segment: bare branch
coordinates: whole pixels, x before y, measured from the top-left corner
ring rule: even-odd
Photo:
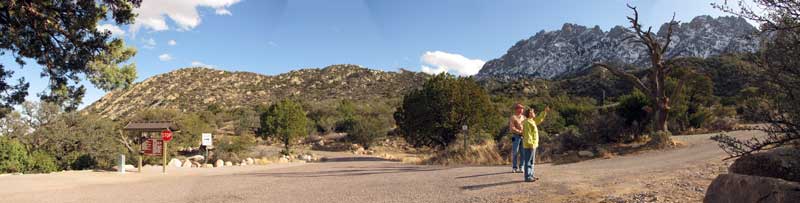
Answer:
[[[673,26],[677,24],[677,23],[675,20],[675,14],[674,12],[672,18],[670,21],[668,25],[668,28],[666,36],[666,41],[664,45],[661,50],[661,54],[662,54],[666,53],[669,46],[671,44],[673,32]]]

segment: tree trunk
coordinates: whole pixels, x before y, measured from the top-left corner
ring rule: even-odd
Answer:
[[[656,98],[657,102],[656,107],[654,111],[654,132],[664,131],[668,131],[668,109],[669,111],[668,101],[663,98]]]

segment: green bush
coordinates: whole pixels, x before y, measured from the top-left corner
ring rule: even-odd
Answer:
[[[54,156],[51,155],[45,152],[40,151],[36,151],[31,154],[30,158],[31,158],[28,168],[29,172],[38,173],[48,173],[60,170],[59,169]]]
[[[307,124],[307,117],[301,106],[292,100],[282,100],[270,106],[268,110],[261,116],[261,128],[263,129],[262,136],[269,137],[275,137],[281,140],[284,144],[284,149],[282,153],[287,154],[291,154],[291,145],[295,143],[298,138],[307,135],[308,131]]]
[[[214,155],[216,159],[221,159],[229,161],[239,161],[243,159],[246,153],[256,144],[256,140],[254,136],[250,134],[245,134],[238,136],[226,136],[222,137],[215,141]]]
[[[348,123],[352,123],[352,127],[347,131],[348,140],[354,143],[360,144],[362,146],[367,149],[374,145],[375,142],[386,135],[389,129],[390,128],[386,126],[378,120],[374,118],[370,119],[367,119],[363,117],[357,117],[353,119],[349,119]]]
[[[4,136],[0,136],[0,173],[12,173],[25,172],[28,167],[29,163],[29,157],[27,152],[24,146],[18,141],[14,139],[10,139]]]
[[[650,122],[647,111],[644,110],[650,103],[647,97],[640,91],[637,90],[630,94],[620,97],[620,101],[616,111],[620,117],[621,116],[624,119],[626,127],[630,128],[634,128],[638,129],[636,134],[640,134],[644,131],[646,127]]]
[[[457,77],[444,73],[432,77],[424,83],[421,89],[413,90],[406,94],[401,105],[394,114],[394,118],[403,136],[409,144],[419,147],[426,146],[444,149],[456,140],[457,134],[461,133],[463,125],[469,125],[470,135],[484,135],[499,130],[499,126],[492,126],[489,117],[496,114],[486,91],[475,82],[473,78]]]

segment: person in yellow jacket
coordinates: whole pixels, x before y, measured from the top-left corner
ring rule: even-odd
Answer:
[[[522,140],[523,146],[522,152],[524,168],[524,177],[526,182],[533,182],[539,179],[534,176],[534,171],[535,153],[538,146],[539,136],[538,125],[542,123],[547,114],[551,110],[548,106],[541,115],[537,116],[533,108],[529,109],[525,114],[526,118],[523,123],[523,136]]]

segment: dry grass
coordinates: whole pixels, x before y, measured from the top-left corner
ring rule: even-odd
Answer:
[[[491,140],[488,140],[481,144],[469,146],[466,150],[460,145],[455,145],[443,151],[437,153],[431,157],[421,162],[425,164],[448,165],[500,165],[507,164],[507,162],[500,154],[497,146],[495,142]]]

